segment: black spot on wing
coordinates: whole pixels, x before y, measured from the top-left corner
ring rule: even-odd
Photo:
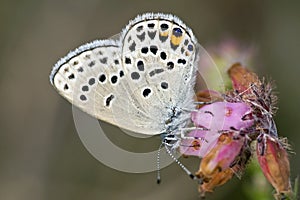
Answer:
[[[148,47],[143,47],[141,50],[141,51],[143,54],[147,54],[149,50]]]
[[[111,95],[107,97],[105,102],[105,106],[108,107],[110,106],[111,102],[114,98],[114,95],[111,94]]]
[[[155,69],[149,72],[149,76],[152,77],[157,74],[159,74],[165,71],[163,70],[165,69],[159,68],[157,69]]]
[[[95,65],[95,61],[94,60],[88,63],[88,65],[89,67],[93,67]]]
[[[80,100],[82,101],[86,101],[87,99],[88,98],[84,95],[80,95]]]
[[[105,74],[101,74],[99,77],[99,81],[102,83],[104,83],[106,79],[106,78]]]
[[[157,31],[153,31],[153,32],[148,31],[148,36],[153,40],[155,37]]]
[[[152,92],[150,88],[147,88],[143,90],[142,94],[144,97],[148,97],[151,93]]]
[[[67,77],[70,79],[74,79],[75,77],[75,76],[73,73]]]
[[[172,34],[176,37],[181,37],[183,32],[182,31],[180,28],[174,28],[172,32]]]
[[[140,78],[140,74],[137,72],[132,72],[131,74],[131,78],[134,80],[138,80]]]
[[[111,77],[111,82],[112,84],[116,84],[118,79],[119,78],[115,75]]]
[[[76,70],[79,72],[83,72],[83,70],[84,72],[83,67],[80,67]]]
[[[141,33],[143,34],[137,35],[137,37],[142,43],[145,39],[145,32]]]
[[[88,82],[90,86],[94,85],[95,83],[95,78],[90,78]]]
[[[162,90],[163,89],[167,89],[168,87],[168,83],[166,82],[162,82],[161,85]]]
[[[139,32],[143,30],[143,26],[141,25],[136,28],[137,32]]]
[[[154,23],[149,23],[148,26],[150,29],[153,29],[155,25]]]
[[[166,69],[172,70],[174,67],[174,63],[171,61],[167,63],[168,68]]]
[[[89,89],[90,88],[86,85],[82,87],[82,91],[87,92]]]
[[[179,64],[184,64],[182,65],[186,64],[186,60],[184,59],[178,59],[177,62]]]
[[[144,62],[141,60],[137,62],[137,67],[139,71],[144,71]]]
[[[162,31],[166,31],[169,27],[168,24],[163,23],[163,24],[160,25]]]
[[[129,50],[132,52],[135,51],[136,44],[133,40],[133,43],[129,46]]]
[[[122,77],[124,76],[124,72],[122,70],[119,72],[119,76]]]
[[[99,61],[103,64],[107,64],[107,57],[103,57],[105,58],[101,58]]]
[[[125,63],[127,64],[131,64],[131,59],[127,57],[125,57]]]
[[[150,48],[150,52],[152,52],[155,56],[158,50],[157,46],[151,45]]]
[[[68,84],[65,84],[64,86],[64,90],[68,90],[69,88]]]
[[[160,55],[160,56],[162,60],[166,60],[167,56],[165,52],[161,52]]]

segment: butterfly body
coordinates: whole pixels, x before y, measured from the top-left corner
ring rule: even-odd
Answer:
[[[196,108],[193,103],[194,88],[197,66],[197,41],[192,32],[181,20],[172,15],[147,13],[133,19],[123,30],[118,38],[114,40],[97,40],[81,46],[67,55],[56,63],[50,75],[50,81],[60,94],[74,105],[96,118],[110,123],[124,129],[143,134],[150,135],[176,133],[188,123],[191,113],[186,111]]]

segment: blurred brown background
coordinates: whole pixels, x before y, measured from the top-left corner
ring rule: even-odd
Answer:
[[[0,0],[0,66],[1,128],[0,151],[0,200],[20,199],[25,200],[70,199],[74,200],[89,199],[140,199],[144,200],[161,199],[197,199],[196,184],[188,178],[175,163],[162,171],[163,181],[159,187],[155,183],[156,173],[140,174],[129,174],[116,171],[105,166],[92,157],[81,143],[73,124],[71,105],[58,95],[51,86],[48,77],[53,64],[62,56],[79,45],[91,40],[109,37],[117,33],[136,15],[147,11],[172,13],[178,16],[191,27],[203,46],[221,41],[223,37],[228,35],[246,45],[256,44],[258,48],[257,66],[253,66],[260,76],[272,77],[276,81],[279,98],[279,111],[276,117],[279,134],[288,137],[296,155],[291,155],[292,178],[299,174],[300,164],[298,156],[300,152],[300,130],[299,126],[300,116],[300,95],[299,82],[300,66],[299,62],[300,54],[300,6],[299,1],[282,2],[253,0],[243,1],[236,0],[222,1],[201,1],[197,0],[183,1],[174,0],[164,1],[154,0],[150,1],[142,0],[122,1],[112,0],[108,1],[94,0],[80,1],[76,0],[54,1],[36,0],[19,1]],[[242,198],[247,199],[243,194],[244,188],[242,182],[247,181],[246,177],[240,181],[235,179],[225,186],[217,189],[213,195],[209,195],[208,199]],[[112,128],[112,133],[117,129]]]

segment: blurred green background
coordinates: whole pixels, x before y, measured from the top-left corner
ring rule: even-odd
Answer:
[[[153,0],[111,1],[92,0],[80,1],[76,0],[54,1],[36,0],[19,1],[0,0],[0,67],[1,125],[0,154],[0,200],[20,199],[25,200],[70,199],[74,200],[89,199],[140,199],[144,200],[161,199],[198,199],[196,184],[188,178],[176,164],[170,166],[162,170],[163,181],[161,185],[156,185],[156,173],[140,174],[128,174],[108,168],[92,157],[81,143],[74,127],[71,105],[59,96],[49,83],[49,74],[53,64],[70,50],[84,43],[95,39],[106,38],[118,33],[132,18],[141,13],[150,11],[172,13],[178,16],[192,28],[200,43],[205,47],[218,43],[228,36],[247,46],[256,45],[258,52],[253,68],[261,76],[271,77],[276,81],[279,98],[279,110],[276,117],[279,134],[288,138],[296,155],[291,154],[291,170],[292,180],[299,174],[300,164],[298,156],[300,152],[300,130],[299,126],[300,116],[300,66],[299,62],[300,54],[300,1],[269,1],[251,0],[205,1],[195,0],[185,1],[169,0],[163,1]],[[208,195],[208,199],[252,199],[248,194],[257,183],[251,178],[249,170],[241,181],[236,178],[224,186],[217,189],[214,194]],[[113,134],[118,129],[108,126]],[[190,160],[189,162],[197,165],[198,160]],[[271,198],[271,194],[266,199]]]

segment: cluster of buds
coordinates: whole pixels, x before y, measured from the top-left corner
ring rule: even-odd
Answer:
[[[272,92],[272,84],[260,80],[255,73],[251,72],[239,64],[235,64],[228,70],[229,76],[232,81],[233,90],[229,91],[225,94],[220,94],[214,91],[201,91],[198,95],[198,101],[209,102],[200,107],[197,111],[192,113],[191,117],[194,124],[197,129],[189,133],[187,138],[182,140],[180,150],[185,156],[197,156],[201,158],[200,166],[196,174],[199,179],[199,191],[202,196],[207,192],[212,192],[215,187],[222,185],[232,178],[234,175],[241,176],[252,155],[256,153],[260,166],[265,176],[276,190],[275,198],[280,199],[284,196],[289,196],[292,194],[290,180],[290,170],[287,149],[285,144],[278,137],[276,126],[273,118],[275,111],[276,96]],[[256,151],[250,147],[252,142],[256,142]]]

